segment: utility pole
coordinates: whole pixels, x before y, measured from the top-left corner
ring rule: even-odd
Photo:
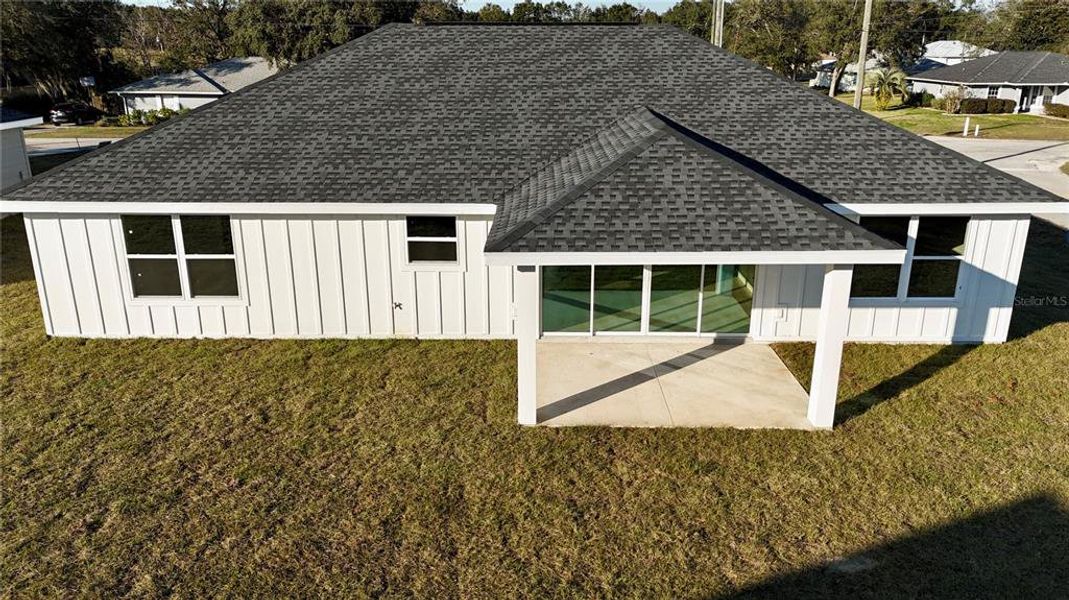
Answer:
[[[723,28],[725,7],[724,0],[713,0],[714,4],[714,12],[710,40],[712,44],[719,47],[723,47]]]
[[[864,8],[863,25],[861,36],[858,62],[857,65],[857,78],[855,86],[855,92],[853,105],[855,109],[860,109],[862,104],[862,94],[864,86],[865,76],[865,65],[867,58],[867,51],[872,9],[873,4],[872,0],[866,0]]]

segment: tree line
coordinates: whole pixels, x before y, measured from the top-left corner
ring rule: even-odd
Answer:
[[[175,0],[167,7],[125,5],[116,0],[44,0],[37,2],[3,2],[0,6],[0,36],[3,40],[0,74],[4,89],[28,85],[55,99],[86,94],[81,77],[94,76],[97,90],[105,90],[152,75],[198,67],[233,56],[261,55],[284,67],[300,62],[390,22],[440,22],[449,21],[544,23],[605,22],[666,23],[708,40],[713,19],[713,0],[681,0],[661,15],[625,2],[595,7],[562,1],[517,3],[510,11],[490,2],[475,12],[463,10],[457,0]],[[972,0],[875,0],[869,49],[889,67],[908,67],[920,57],[927,41],[957,39],[993,49],[1047,49],[1069,53],[1069,0],[1008,0],[992,8]],[[804,76],[818,58],[835,59],[833,81],[857,58],[864,0],[732,0],[727,4],[724,37],[725,48],[792,79]]]

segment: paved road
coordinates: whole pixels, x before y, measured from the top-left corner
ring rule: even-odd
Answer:
[[[109,141],[113,142],[123,138],[119,137],[113,138],[93,138],[83,137],[59,138],[28,136],[25,137],[27,153],[32,155],[56,153],[96,147],[102,142]]]
[[[1027,181],[1069,199],[1069,176],[1059,171],[1061,166],[1069,161],[1069,141],[997,140],[955,137],[929,136],[928,139]]]

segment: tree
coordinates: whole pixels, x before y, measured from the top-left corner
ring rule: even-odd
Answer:
[[[993,48],[1001,50],[1069,50],[1069,0],[1008,0],[993,10],[991,25],[990,43]]]
[[[509,21],[512,16],[499,5],[490,3],[485,5],[477,13],[479,21],[486,22],[504,22]]]
[[[713,17],[713,4],[708,0],[699,1],[693,0],[681,0],[665,12],[661,17],[661,21],[675,26],[687,32],[709,40]]]
[[[0,65],[5,80],[15,76],[30,82],[40,90],[53,98],[61,98],[83,91],[78,79],[87,76],[98,76],[104,73],[112,57],[104,49],[119,45],[121,34],[121,8],[117,0],[74,1],[68,0],[48,0],[37,2],[0,2],[0,37],[3,41],[3,53]]]
[[[600,6],[592,10],[590,16],[590,20],[594,22],[611,23],[631,22],[632,23],[642,22],[644,14],[648,12],[627,3],[619,3],[607,7]]]
[[[174,12],[174,38],[172,47],[168,49],[176,66],[197,67],[228,58],[233,55],[230,43],[231,29],[227,18],[235,6],[235,0],[173,0]]]
[[[943,27],[943,19],[946,13],[954,8],[945,0],[940,1],[928,0],[881,0],[874,8],[873,20],[870,30],[871,47],[884,64],[901,69],[914,65],[923,56],[926,42],[939,36]]]
[[[228,24],[232,31],[231,44],[237,54],[262,56],[285,66],[305,60],[357,37],[386,22],[411,20],[419,6],[404,2],[383,2],[372,0],[343,1],[293,0],[282,2],[275,0],[244,0],[228,17]]]
[[[837,92],[842,75],[849,64],[856,61],[859,52],[863,5],[857,0],[810,0],[807,6],[809,20],[806,34],[810,47],[817,53],[826,54],[835,60],[832,72],[828,96],[834,96]]]
[[[881,68],[869,72],[866,76],[865,85],[870,88],[877,110],[886,110],[890,105],[891,100],[897,97],[904,102],[908,99],[908,91],[905,73],[898,69]]]
[[[728,21],[731,35],[725,36],[729,50],[763,65],[776,72],[793,79],[810,68],[816,57],[805,41],[805,33],[808,20],[808,15],[803,4],[793,0],[738,0],[732,4],[733,10]]]

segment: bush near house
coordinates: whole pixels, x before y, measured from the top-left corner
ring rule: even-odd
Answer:
[[[167,108],[163,108],[158,110],[149,110],[147,111],[137,110],[115,117],[107,117],[97,122],[97,126],[108,127],[114,126],[125,127],[143,125],[147,125],[151,126],[177,116],[186,114],[191,109],[183,108],[177,111]]]
[[[910,106],[923,107],[933,107],[937,100],[934,95],[926,91],[921,92],[910,92],[907,104]]]
[[[1044,110],[1046,115],[1062,118],[1069,118],[1069,105],[1057,103],[1048,103],[1044,105]]]
[[[1017,103],[1013,100],[993,98],[965,98],[960,101],[958,113],[963,114],[1001,114],[1012,113]]]

